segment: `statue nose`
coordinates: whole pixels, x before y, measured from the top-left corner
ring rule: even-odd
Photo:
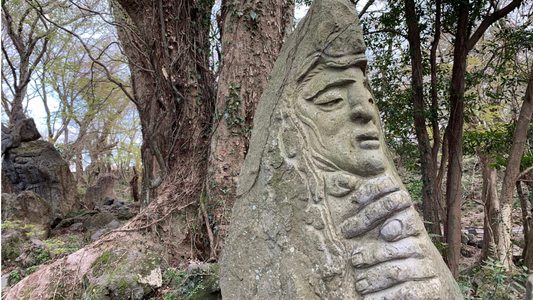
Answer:
[[[350,116],[351,120],[356,123],[365,124],[372,121],[374,117],[373,100],[368,92],[354,100],[350,108],[351,109]]]

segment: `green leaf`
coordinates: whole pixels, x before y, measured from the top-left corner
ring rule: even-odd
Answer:
[[[252,20],[256,20],[258,16],[256,12],[252,11],[250,13],[250,18],[251,16]]]

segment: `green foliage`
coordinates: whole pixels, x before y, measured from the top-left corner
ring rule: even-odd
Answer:
[[[36,235],[41,235],[45,233],[45,231],[42,231],[38,230],[36,226],[32,224],[23,224],[22,221],[18,220],[14,220],[14,221],[7,220],[1,224],[1,228],[4,229],[13,230],[21,232],[26,239],[28,239]]]
[[[462,276],[458,281],[459,286],[463,292],[463,296],[467,299],[500,300],[515,299],[522,299],[525,289],[524,285],[527,277],[530,270],[525,266],[521,266],[519,269],[510,271],[505,268],[502,263],[490,258],[482,264],[480,268],[475,269],[472,276]]]
[[[421,181],[419,180],[415,180],[406,184],[406,187],[413,201],[417,203],[421,203],[422,201],[422,192],[423,186]]]
[[[11,272],[10,271],[8,278],[8,283],[11,285],[13,285],[19,282],[22,278],[21,274],[19,270],[15,270]]]
[[[39,266],[31,266],[27,268],[26,268],[25,272],[26,276],[27,276],[33,273],[39,269]]]
[[[167,269],[163,277],[164,285],[168,286],[171,290],[171,291],[163,296],[163,299],[167,300],[188,299],[188,300],[205,299],[206,295],[211,293],[214,286],[218,280],[218,265],[214,265],[207,271],[199,269],[189,272],[172,268]]]

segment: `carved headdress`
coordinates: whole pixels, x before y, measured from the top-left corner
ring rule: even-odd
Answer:
[[[348,0],[315,0],[305,17],[283,46],[256,112],[250,149],[241,172],[229,234],[221,260],[221,287],[224,299],[461,299],[460,291],[427,235],[406,191],[398,177],[386,148],[374,99],[366,75],[366,59],[362,31],[355,8]]]

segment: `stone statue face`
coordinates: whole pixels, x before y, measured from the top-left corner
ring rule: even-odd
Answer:
[[[297,114],[311,132],[308,132],[309,142],[314,151],[340,169],[359,176],[365,177],[378,175],[386,169],[386,160],[382,147],[379,129],[379,117],[365,74],[365,67],[366,61],[361,61],[359,65],[350,66],[345,68],[336,68],[320,65],[309,72],[300,85],[295,104]]]
[[[460,290],[428,236],[407,192],[402,185],[391,162],[380,126],[379,114],[366,77],[365,45],[355,6],[349,0],[314,0],[307,15],[284,44],[254,117],[254,129],[245,163],[241,173],[228,237],[220,263],[221,269],[220,284],[224,299],[335,300],[406,299],[462,299]]]

